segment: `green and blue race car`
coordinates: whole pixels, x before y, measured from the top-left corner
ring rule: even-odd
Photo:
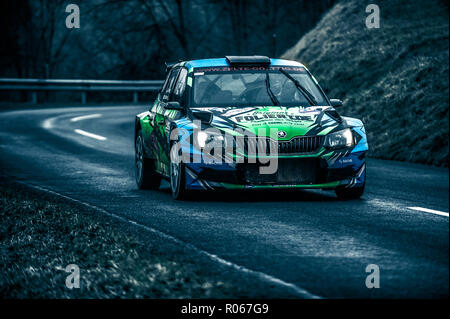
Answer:
[[[150,110],[137,115],[135,122],[135,153],[136,181],[139,188],[158,189],[162,178],[169,180],[173,197],[180,200],[191,190],[282,188],[334,189],[339,198],[358,198],[363,194],[366,178],[365,163],[368,146],[364,126],[361,120],[340,116],[335,108],[342,106],[342,101],[335,99],[328,99],[316,80],[304,65],[298,62],[259,56],[229,56],[222,58],[187,61],[168,65],[166,80]]]

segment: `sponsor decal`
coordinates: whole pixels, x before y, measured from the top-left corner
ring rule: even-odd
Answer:
[[[287,71],[298,72],[306,72],[305,68],[304,67],[296,66],[291,67],[289,66],[273,66],[268,68],[264,66],[242,66],[240,67],[216,67],[196,68],[195,70],[200,72],[225,72],[248,71],[267,71],[265,70],[274,71],[278,71],[280,68]]]
[[[313,121],[313,118],[311,116],[297,115],[289,114],[281,112],[263,112],[265,113],[258,112],[254,112],[254,113],[246,115],[235,116],[234,118],[237,123],[246,122],[251,122],[268,120],[272,120],[281,119],[295,121]]]
[[[351,163],[353,162],[353,159],[349,158],[343,158],[345,159],[341,159],[340,161],[342,164]]]

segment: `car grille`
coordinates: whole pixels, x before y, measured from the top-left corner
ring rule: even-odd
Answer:
[[[260,184],[303,184],[305,185],[317,183],[319,175],[320,164],[318,158],[278,158],[278,168],[274,174],[261,174],[260,169],[261,164],[253,163],[240,164],[239,169],[242,173],[245,184],[257,185]]]
[[[304,136],[302,137],[296,137],[288,141],[278,141],[278,152],[282,154],[287,153],[316,153],[322,146],[324,142],[324,136]]]
[[[246,155],[252,152],[258,154],[269,154],[269,150],[272,150],[272,155],[277,149],[279,154],[312,154],[317,153],[322,146],[324,142],[324,136],[304,136],[300,137],[296,137],[288,141],[276,141],[270,138],[246,138],[244,141],[244,151]]]

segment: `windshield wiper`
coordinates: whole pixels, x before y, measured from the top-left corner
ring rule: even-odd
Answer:
[[[270,85],[269,71],[267,68],[266,73],[266,78],[265,83],[266,81],[266,86],[267,92],[270,98],[276,107],[280,105],[278,100],[274,94],[271,90]]]
[[[298,80],[297,80],[293,77],[286,71],[281,68],[279,68],[279,71],[283,74],[290,80],[293,82],[296,87],[303,95],[308,101],[311,105],[312,106],[316,106],[318,105],[317,102],[312,94],[301,85]]]

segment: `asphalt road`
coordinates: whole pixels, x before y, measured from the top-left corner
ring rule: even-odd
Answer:
[[[44,187],[78,200],[91,204],[155,229],[232,263],[270,276],[324,298],[409,298],[449,298],[449,170],[414,164],[369,159],[366,191],[361,200],[338,201],[333,192],[317,191],[267,191],[212,193],[198,193],[192,200],[181,202],[172,199],[166,182],[158,192],[137,190],[134,179],[133,123],[135,114],[145,110],[146,106],[121,106],[117,107],[62,108],[0,112],[0,162],[4,178],[13,178]],[[377,264],[380,270],[380,289],[366,288],[366,267],[370,264]],[[435,210],[439,214],[407,208],[418,207]],[[85,136],[80,130],[99,136]]]

